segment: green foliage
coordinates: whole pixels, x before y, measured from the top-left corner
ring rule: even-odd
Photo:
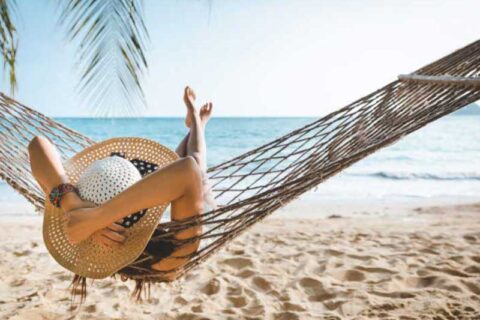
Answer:
[[[11,11],[15,9],[15,0],[0,0],[0,48],[3,64],[4,71],[8,74],[11,94],[14,94],[17,88],[16,73],[15,67],[18,44],[16,33],[16,29],[11,18]]]
[[[145,56],[146,44],[149,40],[148,33],[144,23],[143,0],[57,0],[61,8],[60,24],[67,26],[67,33],[70,39],[78,42],[79,46],[78,55],[78,62],[81,72],[80,91],[85,97],[85,101],[91,105],[93,109],[105,115],[113,114],[118,111],[134,112],[138,106],[145,107],[145,98],[141,83],[141,78],[147,67],[147,62]],[[16,9],[15,0],[0,0],[0,48],[4,71],[8,74],[11,93],[14,94],[17,88],[16,69],[16,59],[18,44],[17,33],[12,18],[12,11]]]
[[[110,115],[118,111],[134,112],[139,107],[145,107],[145,98],[141,83],[141,78],[147,67],[147,62],[145,56],[146,44],[149,40],[148,33],[144,23],[143,1],[139,0],[58,0],[61,8],[60,23],[66,27],[69,38],[78,42],[79,46],[78,55],[78,63],[81,71],[80,92],[85,95],[87,101],[95,111],[99,111],[103,115]]]

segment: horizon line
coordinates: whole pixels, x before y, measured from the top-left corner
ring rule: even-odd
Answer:
[[[158,119],[184,119],[186,116],[110,116],[55,116],[51,116],[51,118],[56,119],[141,119],[145,118]],[[219,118],[223,119],[242,118],[319,118],[323,115],[313,116],[314,115],[308,116],[268,116],[256,115],[254,116],[219,116],[211,117],[210,120],[215,119],[219,119]]]

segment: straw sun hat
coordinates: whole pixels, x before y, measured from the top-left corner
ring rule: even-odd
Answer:
[[[77,187],[81,198],[98,204],[107,201],[144,176],[178,159],[178,155],[173,151],[154,141],[141,138],[115,138],[92,145],[80,152],[67,161],[64,166],[70,182]],[[62,227],[63,210],[52,205],[47,199],[45,203],[45,209],[43,225],[43,238],[49,252],[60,265],[81,276],[96,279],[106,278],[131,263],[143,252],[168,204],[161,205],[134,213],[124,218],[121,223],[126,229],[125,235],[127,239],[122,245],[115,247],[107,247],[97,242],[91,237],[77,244],[71,244],[67,239]]]

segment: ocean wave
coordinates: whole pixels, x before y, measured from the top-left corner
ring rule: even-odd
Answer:
[[[379,178],[395,180],[459,180],[480,180],[480,173],[474,173],[470,172],[464,173],[459,172],[457,173],[439,173],[417,172],[394,172],[378,171],[380,172],[362,173],[351,173],[348,175],[355,176],[374,177]]]
[[[378,158],[377,157],[376,161],[405,161],[416,160],[416,158],[412,156],[404,155],[390,156],[386,156],[384,155],[383,157],[377,156]]]

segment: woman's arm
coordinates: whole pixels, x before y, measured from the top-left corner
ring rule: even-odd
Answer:
[[[71,242],[76,243],[83,241],[96,231],[135,212],[163,204],[172,203],[171,217],[177,220],[186,219],[201,213],[203,209],[201,175],[200,170],[195,160],[191,157],[186,157],[173,162],[146,176],[121,192],[111,199],[96,208],[84,208],[71,211],[64,220],[65,228]],[[201,233],[201,226],[196,226],[181,232],[177,236],[185,234],[186,237],[192,237]]]
[[[55,147],[47,138],[38,136],[31,141],[28,147],[32,173],[47,196],[53,188],[63,183],[68,183],[68,177],[62,164],[60,155]],[[107,228],[100,230],[96,236],[99,241],[106,245],[113,245],[125,241],[125,237],[119,233],[124,231],[123,227],[114,223]],[[82,200],[75,192],[69,192],[62,196],[60,202],[60,206],[68,217],[68,212],[82,208],[90,208],[95,206],[95,204]]]
[[[67,183],[68,179],[57,150],[47,138],[38,136],[31,141],[28,147],[32,173],[47,196],[48,196],[52,189],[62,183]],[[61,208],[66,212],[79,208],[85,205],[85,204],[75,192],[69,192],[62,197],[60,203]]]

